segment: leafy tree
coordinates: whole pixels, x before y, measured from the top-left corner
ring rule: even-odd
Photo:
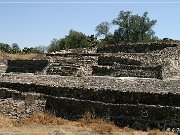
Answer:
[[[34,48],[34,52],[44,54],[47,49],[47,47],[42,45],[38,46]]]
[[[48,48],[48,52],[56,52],[54,51],[59,50],[59,40],[54,38],[51,42]]]
[[[148,13],[149,12],[145,12],[141,18],[140,19],[140,35],[141,41],[145,40],[147,38],[151,38],[149,39],[153,38],[152,35],[153,37],[155,33],[152,29],[152,28],[157,22],[157,20],[151,20],[147,17]]]
[[[0,51],[8,53],[9,51],[10,53],[11,47],[11,46],[7,44],[1,43],[0,44]]]
[[[173,42],[174,40],[170,38],[163,38],[162,41],[165,42]]]
[[[75,30],[70,30],[69,33],[69,35],[65,37],[65,44],[66,48],[70,49],[81,48],[82,48],[90,46],[90,42],[89,44],[88,39],[86,35],[80,32],[74,31]]]
[[[88,43],[89,41],[92,46],[93,46],[97,44],[98,42],[97,38],[93,35],[89,35],[91,36],[87,36]]]
[[[91,42],[87,36],[81,32],[76,31],[72,30],[70,30],[68,35],[64,36],[66,37],[64,38],[57,40],[59,39],[54,39],[52,40],[50,45],[48,49],[48,52],[52,52],[61,50],[66,49],[70,49],[83,48],[91,46]]]
[[[102,35],[106,38],[108,36],[110,28],[110,24],[109,23],[105,21],[105,22],[100,23],[98,26],[97,25],[95,31],[97,32],[96,35],[97,36],[102,36]]]
[[[120,12],[117,18],[115,18],[112,22],[114,25],[118,25],[119,27],[114,33],[115,39],[118,40],[118,35],[120,41],[130,42],[147,41],[153,39],[154,39],[154,35],[155,33],[152,29],[152,28],[156,23],[158,21],[154,20],[151,20],[147,17],[148,13],[149,12],[145,12],[142,16],[136,15],[132,15],[132,12],[128,11],[127,12],[121,11]]]
[[[68,47],[66,45],[66,39],[64,38],[60,39],[59,40],[57,39],[53,39],[50,44],[48,48],[47,49],[48,52],[54,52],[60,50],[68,49]]]
[[[11,53],[15,53],[14,54],[22,52],[21,51],[21,50],[17,43],[13,43],[11,49]]]
[[[120,12],[117,18],[112,21],[112,24],[117,25],[119,26],[118,30],[120,35],[120,33],[121,33],[124,39],[122,40],[129,41],[130,37],[129,39],[130,35],[130,25],[131,13],[130,11],[124,12],[125,11],[120,11]]]
[[[26,54],[31,53],[31,50],[33,50],[27,47],[25,47],[22,49],[22,53]]]

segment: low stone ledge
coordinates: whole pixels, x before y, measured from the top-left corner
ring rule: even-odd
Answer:
[[[135,92],[156,93],[172,93],[176,94],[180,93],[180,87],[179,82],[180,84],[180,79],[166,80],[162,80],[151,78],[142,78],[122,77],[113,77],[101,76],[79,77],[67,76],[47,75],[36,75],[16,74],[4,74],[0,76],[0,82],[13,83],[30,84],[46,86],[57,87],[80,88],[84,89],[105,90],[119,91],[130,92]]]
[[[73,98],[83,100],[99,101],[100,102],[116,104],[137,104],[158,105],[164,105],[173,106],[177,107],[180,106],[180,93],[160,93],[146,92],[128,91],[124,91],[120,89],[119,90],[105,89],[82,88],[72,87],[57,87],[41,85],[33,84],[22,83],[18,83],[0,82],[0,87],[12,89],[16,90],[21,93],[27,92],[34,93],[38,93],[47,97],[50,96],[62,97]],[[130,88],[135,90],[138,88],[134,87]]]
[[[133,77],[150,78],[155,78],[162,79],[162,66],[147,67],[143,66],[131,65],[119,64],[115,64],[111,66],[92,66],[93,70],[92,74],[94,75],[101,76],[106,76],[123,77]]]
[[[138,43],[140,44],[136,43],[134,44],[130,43],[128,44],[112,45],[100,46],[97,48],[97,52],[100,53],[116,53],[120,52],[131,53],[145,53],[155,51],[159,51],[164,49],[166,48],[175,47],[179,46],[177,44],[165,43],[159,43],[153,42],[155,43]]]
[[[8,67],[6,71],[6,73],[14,72],[25,73],[34,73],[42,71],[48,64],[48,61],[46,60],[10,60],[6,61],[9,63],[7,65]]]
[[[150,127],[156,128],[160,128],[160,124],[162,127],[162,125],[167,126],[167,122],[166,124],[165,121],[169,121],[168,125],[169,124],[174,125],[180,124],[179,118],[180,114],[180,108],[178,107],[159,106],[149,105],[143,105],[139,104],[135,105],[127,104],[110,104],[94,101],[85,100],[71,99],[64,98],[50,97],[47,101],[45,109],[50,111],[55,112],[56,115],[64,118],[73,119],[77,119],[82,117],[85,113],[90,112],[91,116],[97,118],[101,118],[113,120],[116,123],[122,123],[128,125],[132,127],[134,122],[142,122],[147,125],[148,123]],[[172,121],[176,118],[176,122]]]
[[[55,54],[51,53],[47,53],[46,56],[56,56],[67,57],[74,56],[78,57],[85,56],[99,56],[102,54],[100,53],[53,53]]]

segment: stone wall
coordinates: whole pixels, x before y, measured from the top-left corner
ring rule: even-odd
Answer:
[[[92,54],[97,52],[97,46],[96,48],[94,44],[92,47],[84,48],[69,49],[56,51],[54,52],[49,53],[45,54],[50,56],[51,55],[56,55],[56,56],[60,54],[81,54],[79,53],[83,54],[81,53],[86,54]]]
[[[50,75],[54,75],[69,76],[77,76],[78,74],[79,71],[80,73],[80,67],[81,66],[72,64],[68,65],[63,65],[59,63],[51,63],[47,68],[45,72],[46,72],[46,74]]]
[[[8,60],[7,63],[8,69],[7,67],[6,73],[14,72],[23,73],[35,73],[40,72],[48,65],[48,61],[46,60]]]
[[[150,67],[139,66],[133,65],[117,64],[115,64],[111,66],[93,66],[93,74],[99,76],[106,76],[123,77],[133,77],[150,78],[155,78],[162,79],[162,66]]]
[[[180,46],[175,44],[155,43],[149,44],[132,44],[117,46],[110,46],[102,49],[109,49],[114,53],[79,53],[75,52],[67,53],[56,53],[46,54],[46,60],[8,60],[8,64],[7,73],[12,72],[37,73],[49,75],[74,76],[88,76],[97,75],[97,76],[101,75],[119,77],[133,77],[154,78],[163,79],[170,78],[174,76],[179,76],[180,70],[180,65],[179,61],[180,57]],[[121,53],[115,53],[117,49],[114,50],[114,47],[120,47]],[[134,51],[127,51],[131,48],[137,50],[136,52],[132,53]],[[102,52],[110,52],[108,51],[99,51]],[[143,51],[148,50],[149,51]]]
[[[179,80],[166,81],[151,79],[120,80],[116,78],[91,77],[87,78],[72,77],[34,76],[18,76],[1,76],[0,81],[1,93],[3,93],[0,98],[7,98],[20,99],[24,100],[27,93],[37,93],[34,96],[38,104],[39,104],[40,99],[45,99],[46,101],[45,109],[51,112],[53,112],[58,116],[65,118],[72,119],[77,119],[82,117],[84,113],[89,112],[95,117],[107,119],[114,121],[117,125],[124,126],[128,125],[131,127],[135,127],[135,123],[141,123],[141,128],[145,129],[147,125],[151,127],[162,128],[165,126],[176,124],[180,124],[180,111],[179,107],[180,105],[180,101]],[[57,82],[58,86],[51,84],[51,82]],[[84,86],[81,86],[81,81],[84,80]],[[175,118],[176,122],[174,124],[173,121]],[[165,123],[166,120],[170,123]],[[49,82],[43,82],[47,80]],[[105,87],[109,86],[109,88]],[[31,103],[32,105],[35,103]]]
[[[72,98],[81,100],[100,101],[98,102],[117,104],[140,104],[153,105],[172,106],[176,107],[180,106],[180,94],[166,93],[153,93],[133,92],[126,92],[119,90],[120,91],[115,91],[110,89],[106,90],[102,89],[95,90],[97,89],[76,88],[76,87],[72,88],[66,87],[55,87],[39,85],[31,84],[13,83],[1,82],[0,85],[1,88],[5,88],[5,89],[1,89],[2,95],[1,93],[1,98],[9,98],[24,99],[25,96],[21,94],[24,93],[38,93],[42,95],[46,95],[56,97],[61,97]],[[6,88],[17,90],[15,91],[7,90]]]
[[[163,77],[163,67],[157,59],[158,57],[158,55],[146,54],[106,54],[98,57],[98,66],[93,66],[93,74],[102,76],[104,75],[108,76],[121,77],[134,77],[151,78],[155,78],[162,79]]]
[[[96,65],[99,54],[86,54],[68,53],[66,54],[47,54],[47,59],[49,60],[49,64],[44,71],[46,73],[44,74],[53,75],[70,76],[87,76],[92,75],[92,66],[95,65]]]
[[[46,100],[41,95],[37,93],[25,92],[21,92],[17,90],[6,88],[0,88],[0,93],[1,91],[0,98],[0,113],[4,115],[9,117],[9,118],[13,120],[18,121],[22,119],[28,118],[28,117],[32,116],[33,113],[39,111],[44,111],[45,109]]]
[[[175,47],[167,47],[162,50],[155,51],[146,53],[120,53],[102,54],[102,55],[98,57],[98,65],[100,66],[95,66],[94,69],[95,69],[93,73],[96,75],[103,75],[102,72],[105,75],[115,76],[119,76],[119,77],[123,76],[136,77],[149,77],[163,79],[170,78],[174,76],[179,76],[180,70],[180,65],[179,61],[180,57],[180,46],[176,45]],[[115,66],[117,65],[124,65],[122,66]],[[154,69],[152,70],[146,70],[148,69]],[[109,69],[111,70],[107,70],[107,67]]]
[[[178,108],[166,106],[153,105],[135,104],[137,105],[127,104],[116,104],[104,103],[95,101],[83,100],[73,99],[69,99],[54,97],[49,97],[46,104],[46,109],[55,112],[56,115],[61,117],[75,120],[82,117],[82,115],[86,113],[86,112],[90,112],[91,116],[94,118],[101,118],[113,121],[115,123],[120,126],[126,126],[138,129],[145,130],[153,128],[158,128],[162,130],[166,130],[166,128],[173,127],[178,127],[180,124],[180,120],[178,116],[180,115],[180,109]]]
[[[170,126],[180,126],[180,78],[166,79],[173,76],[177,76],[180,71],[180,46],[174,45],[156,45],[154,46],[150,45],[141,45],[136,48],[134,45],[119,49],[127,53],[109,53],[101,54],[97,53],[89,54],[83,53],[49,54],[46,56],[46,60],[16,60],[8,61],[8,67],[7,72],[20,72],[39,73],[45,75],[21,74],[0,74],[0,108],[2,108],[0,112],[9,115],[13,119],[28,117],[36,110],[41,109],[52,112],[61,117],[71,119],[77,119],[83,117],[84,113],[90,112],[93,117],[108,119],[113,121],[120,126],[128,126],[135,128],[139,127],[141,129],[154,128],[164,129]],[[120,77],[134,77],[132,78],[118,78]],[[98,76],[91,76],[92,74],[99,75]],[[115,50],[112,47],[111,51]]]
[[[112,45],[106,45],[98,47],[97,50],[98,53],[117,53],[121,52],[128,53],[145,53],[155,51],[159,51],[169,47],[175,47],[178,45],[176,44],[160,43],[142,43],[138,44],[128,44]]]

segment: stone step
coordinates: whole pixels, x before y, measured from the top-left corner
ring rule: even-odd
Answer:
[[[12,89],[16,90],[21,93],[28,92],[34,93],[38,93],[42,95],[72,98],[83,100],[97,101],[106,103],[119,104],[138,104],[155,105],[159,105],[166,106],[164,105],[178,107],[180,106],[180,94],[176,93],[162,93],[142,92],[130,92],[121,90],[101,89],[97,90],[96,88],[86,88],[66,87],[58,87],[44,86],[40,85],[30,84],[12,83],[0,82],[0,87]],[[132,86],[131,85],[131,89],[138,89],[138,87]],[[145,85],[143,89],[147,89]]]
[[[84,114],[89,113],[91,117],[98,118],[102,118],[106,119],[111,120],[121,126],[128,126],[132,127],[138,123],[142,124],[142,127],[147,126],[160,128],[165,126],[167,123],[174,126],[180,123],[180,93],[166,93],[140,92],[135,91],[133,92],[123,90],[123,88],[114,90],[112,89],[104,89],[84,87],[66,87],[43,85],[39,85],[31,83],[18,83],[4,82],[0,81],[0,88],[1,86],[0,92],[3,93],[1,99],[4,97],[5,99],[9,98],[21,98],[21,96],[25,98],[26,103],[33,101],[37,97],[42,97],[47,100],[45,109],[50,112],[54,112],[56,115],[64,118],[73,119],[81,118]],[[144,86],[145,92],[147,88],[147,84],[142,84],[143,82],[141,79],[141,84],[138,84],[136,79],[134,86],[130,86],[130,88],[136,90],[144,87],[140,87],[140,85]],[[168,85],[163,84],[165,90]],[[127,85],[127,81],[122,82]],[[174,89],[174,84],[170,89]],[[18,79],[16,75],[16,80]],[[23,77],[21,75],[21,80]],[[43,79],[45,79],[45,75]],[[159,83],[155,85],[159,85]]]
[[[79,65],[69,64],[68,64],[53,63],[49,65],[45,70],[46,74],[50,75],[54,75],[69,76],[76,75],[78,70],[80,70],[80,66]]]
[[[6,88],[2,88],[1,86],[0,91],[1,95],[0,93],[0,99],[5,99],[9,98],[21,100],[25,100],[28,98],[26,97],[30,97],[32,98],[28,100],[34,100],[32,99],[37,100],[38,100],[46,98],[46,95],[38,93],[30,92],[21,92],[17,90]]]
[[[40,72],[48,65],[48,61],[46,60],[9,60],[7,61],[8,63],[7,67],[8,65],[8,67],[6,71],[8,73],[12,72],[25,73],[35,73]]]
[[[134,77],[151,78],[155,78],[162,79],[162,72],[160,67],[144,67],[140,66],[124,65],[119,65],[117,66],[95,66],[91,67],[93,68],[93,74],[97,76],[106,76],[123,77]]]
[[[118,77],[134,77],[149,78],[159,78],[160,79],[157,75],[157,73],[152,71],[137,70],[129,70],[131,71],[127,70],[124,70],[126,69],[118,71],[111,73],[110,77],[111,76]]]
[[[98,65],[106,65],[111,66],[115,63],[123,64],[128,65],[141,65],[142,64],[141,61],[136,60],[132,59],[118,57],[112,56],[99,56],[98,59]]]
[[[45,107],[46,111],[55,112],[56,115],[65,118],[72,119],[76,119],[81,118],[84,114],[89,113],[90,117],[97,118],[102,118],[110,120],[118,124],[120,124],[120,126],[125,126],[130,125],[128,126],[133,127],[135,122],[136,123],[142,124],[141,127],[145,128],[144,126],[148,124],[148,126],[152,127],[161,128],[160,125],[167,124],[168,121],[171,125],[175,124],[174,125],[180,124],[179,115],[180,117],[180,107],[175,107],[165,104],[166,105],[162,105],[156,104],[158,105],[138,104],[140,103],[135,104],[131,104],[127,102],[125,103],[111,103],[107,102],[107,103],[100,101],[96,101],[87,99],[83,99],[76,97],[79,99],[73,98],[68,98],[68,96],[64,97],[59,97],[48,95],[43,95],[44,99],[48,99],[47,100]],[[38,92],[33,94],[28,92],[28,93],[10,89],[4,88],[0,88],[0,92],[3,93],[0,98],[1,99],[2,99],[4,94],[6,98],[10,98],[17,99],[15,98],[23,99],[21,96],[25,96],[24,99],[26,103],[27,105],[27,101],[31,101],[31,102],[39,96]],[[20,113],[16,118],[22,115]],[[127,100],[127,97],[123,98]],[[148,97],[152,99],[154,98],[150,97]],[[125,93],[123,94],[127,94],[129,93]],[[29,94],[31,95],[33,96],[29,96]],[[12,116],[14,118],[13,113]],[[141,97],[140,94],[139,97]],[[168,98],[167,101],[169,101]],[[106,101],[108,100],[103,100]],[[30,103],[33,104],[35,103]],[[175,122],[173,121],[176,120]]]
[[[82,100],[69,98],[55,97],[49,97],[47,100],[45,109],[50,111],[55,112],[56,115],[61,117],[63,118],[74,119],[72,120],[82,118],[85,114],[89,114],[88,116],[92,118],[101,118],[110,120],[114,122],[120,126],[127,126],[131,127],[135,126],[135,123],[139,123],[141,126],[141,128],[157,128],[161,129],[164,128],[168,128],[168,126],[175,126],[180,125],[180,107],[161,106],[157,105],[151,105],[135,104],[137,105],[129,104],[113,104],[87,100]]]

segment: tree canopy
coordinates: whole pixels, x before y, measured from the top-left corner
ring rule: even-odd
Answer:
[[[50,45],[48,49],[48,52],[52,52],[61,50],[68,49],[83,48],[91,46],[91,42],[88,37],[89,36],[87,36],[81,32],[76,31],[74,30],[70,30],[68,35],[64,36],[66,37],[61,39],[57,40],[59,39],[54,39],[52,40]]]
[[[110,34],[110,23],[106,22],[103,22],[96,26],[96,28],[97,36],[102,35],[104,35],[104,41],[105,41],[109,43],[131,42],[135,42],[150,41],[155,40],[158,38],[155,36],[155,32],[152,30],[153,26],[157,23],[157,20],[152,19],[152,21],[148,16],[148,12],[144,12],[142,16],[138,15],[139,14],[133,15],[131,11],[120,11],[117,17],[118,18],[113,19],[111,24],[115,26],[118,26],[118,28],[114,30],[113,34]]]
[[[17,43],[14,43],[11,45],[3,43],[0,43],[0,51],[6,53],[10,53],[15,54],[20,53],[24,54],[33,53],[44,53],[46,49],[46,47],[41,45],[42,46],[32,47],[24,47],[22,50]]]
[[[96,35],[96,36],[100,36],[104,35],[104,37],[107,37],[109,33],[110,27],[110,23],[109,23],[105,21],[105,22],[100,23],[98,26],[97,25],[95,31],[97,32]]]
[[[112,24],[117,25],[118,27],[118,29],[114,31],[115,36],[119,36],[120,41],[131,42],[135,42],[142,41],[153,40],[151,39],[155,38],[155,33],[152,29],[152,27],[156,24],[157,20],[149,20],[151,19],[147,16],[148,14],[148,12],[143,12],[145,13],[141,16],[137,15],[133,15],[132,12],[128,11],[127,12],[121,11],[120,12],[117,18],[113,19]]]

